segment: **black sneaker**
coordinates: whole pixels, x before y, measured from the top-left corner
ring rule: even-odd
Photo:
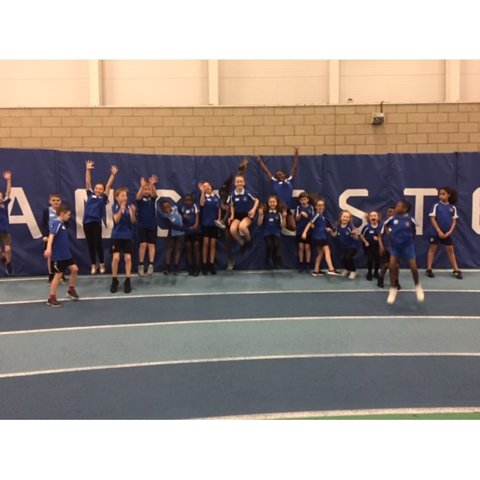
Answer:
[[[401,290],[401,287],[398,281],[397,280],[397,285],[396,286],[397,290]]]
[[[54,297],[53,298],[49,298],[47,301],[47,304],[48,306],[56,308],[64,306]]]
[[[375,270],[373,276],[376,280],[377,279],[379,278],[379,274],[377,270]]]
[[[195,277],[199,276],[200,271],[199,267],[195,267],[193,270],[193,276]]]
[[[209,266],[209,272],[210,274],[215,275],[216,273],[215,265],[212,263],[210,263]]]
[[[117,278],[112,278],[112,281],[110,289],[111,293],[116,293],[118,289],[119,282]]]
[[[130,277],[127,277],[124,282],[124,293],[131,293],[132,290],[131,285]]]
[[[434,278],[435,276],[432,270],[431,269],[427,269],[426,272],[426,276],[430,278]]]
[[[80,298],[75,289],[75,288],[71,287],[73,288],[69,288],[67,292],[68,297],[75,301],[78,301]]]
[[[240,246],[240,252],[242,255],[246,252],[247,248],[247,244],[246,242],[244,243]]]
[[[377,279],[377,286],[380,288],[384,288],[384,280],[383,278],[379,276]]]
[[[202,267],[202,275],[208,275],[208,266],[207,264],[203,264]]]
[[[188,270],[188,275],[193,276],[194,274],[194,269],[193,267],[189,267]]]
[[[457,279],[463,279],[463,276],[460,270],[457,270],[452,272],[452,276],[453,276]]]
[[[176,275],[174,276],[178,275],[179,266],[176,263],[173,267],[172,271],[173,275]]]
[[[368,281],[372,281],[373,277],[372,273],[370,272],[368,272],[366,276],[366,278]]]

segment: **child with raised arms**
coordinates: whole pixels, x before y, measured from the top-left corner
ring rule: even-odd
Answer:
[[[320,269],[321,261],[324,255],[328,268],[328,274],[333,275],[339,275],[333,265],[330,248],[328,242],[328,234],[333,232],[333,227],[330,221],[324,217],[325,205],[325,201],[321,198],[315,201],[315,214],[311,220],[307,225],[302,235],[303,240],[307,240],[309,231],[312,231],[311,236],[312,246],[317,247],[317,254],[315,260],[314,268],[312,275],[316,277],[323,273]]]
[[[105,273],[105,264],[103,247],[102,242],[102,220],[104,215],[105,207],[108,202],[108,196],[114,180],[115,176],[118,172],[118,168],[114,165],[111,166],[109,178],[105,186],[101,183],[96,183],[92,190],[92,171],[94,168],[94,162],[90,160],[86,160],[86,173],[85,182],[87,193],[87,201],[85,205],[83,223],[83,227],[88,248],[91,266],[90,273],[95,275],[99,268],[100,273]],[[99,262],[99,266],[97,266],[97,257]]]
[[[416,295],[418,302],[424,302],[424,293],[419,281],[419,277],[414,245],[414,241],[416,233],[416,223],[414,218],[409,215],[411,207],[410,203],[404,199],[397,202],[394,215],[387,219],[382,228],[382,234],[389,228],[391,232],[391,251],[389,268],[390,272],[390,291],[387,299],[387,303],[394,304],[398,291],[397,283],[399,271],[399,259],[404,258],[407,260],[411,271],[415,286]],[[382,254],[383,246],[380,242],[380,249]]]
[[[185,239],[185,228],[183,225],[183,221],[177,205],[171,203],[167,200],[163,200],[160,206],[160,210],[159,214],[164,218],[165,222],[169,225],[167,245],[165,256],[165,267],[163,273],[167,275],[171,273],[177,276],[180,261],[183,250]],[[172,263],[172,256],[173,258],[173,266]]]
[[[183,203],[179,209],[185,229],[185,247],[187,255],[187,260],[188,274],[194,276],[198,276],[200,269],[200,209],[194,201],[194,197],[192,194],[188,194],[183,197]],[[210,272],[214,274],[215,272],[213,264],[210,268]],[[206,274],[206,268],[204,264],[203,269],[203,273]]]
[[[136,195],[137,215],[137,232],[139,244],[139,257],[138,272],[139,276],[145,276],[145,258],[148,250],[148,258],[149,262],[146,271],[147,275],[153,275],[156,248],[157,230],[156,207],[155,205],[157,196],[156,185],[158,178],[156,175],[152,175],[148,180],[142,177],[140,180],[140,187]]]
[[[308,234],[305,240],[301,237],[306,227],[314,215],[315,211],[314,207],[310,203],[310,198],[307,192],[304,191],[299,194],[298,199],[299,204],[297,205],[295,213],[296,227],[296,236],[298,252],[299,272],[303,272],[308,270],[311,260],[311,241]]]
[[[434,205],[429,215],[430,217],[434,232],[429,239],[430,246],[427,255],[427,266],[426,275],[432,279],[434,275],[432,268],[436,252],[439,244],[444,246],[453,269],[452,275],[458,279],[462,279],[463,277],[457,263],[452,239],[452,235],[457,225],[458,214],[456,206],[458,196],[456,191],[450,187],[446,186],[439,189],[439,202]]]
[[[354,258],[358,250],[358,236],[352,221],[352,216],[350,212],[346,210],[342,210],[339,216],[336,229],[332,234],[336,238],[341,250],[341,259],[344,269],[341,275],[346,276],[352,280],[356,278],[357,274]]]
[[[8,207],[11,201],[10,194],[11,196],[12,175],[10,171],[4,171],[2,176],[6,181],[6,188],[5,195],[0,191],[0,261],[4,264],[5,272],[8,276],[12,274],[12,261],[11,238]]]
[[[136,220],[136,208],[134,204],[130,204],[128,200],[128,190],[125,186],[115,190],[114,195],[115,201],[112,209],[114,225],[112,231],[111,240],[112,262],[111,266],[112,274],[111,293],[117,293],[119,282],[117,278],[119,264],[122,253],[123,254],[125,266],[125,270],[124,293],[131,293],[131,278],[133,243],[133,225]]]
[[[298,170],[299,160],[299,150],[297,146],[294,150],[294,159],[291,171],[289,176],[282,170],[275,171],[275,177],[269,169],[261,156],[256,156],[261,168],[272,183],[273,187],[274,193],[280,201],[284,203],[287,209],[287,220],[286,227],[288,230],[295,231],[295,217],[290,209],[292,206],[293,182]]]
[[[367,216],[368,223],[364,225],[360,233],[360,237],[364,245],[364,250],[367,256],[367,273],[366,277],[369,282],[374,278],[378,278],[378,271],[380,267],[380,260],[379,237],[381,231],[380,216],[379,212],[375,211],[370,211]]]
[[[202,256],[202,261],[203,265],[202,274],[216,273],[215,267],[217,240],[219,236],[219,229],[216,225],[221,221],[220,197],[213,193],[213,189],[210,182],[202,182],[198,185],[200,192],[200,198],[199,202],[201,211]]]
[[[51,260],[51,271],[55,274],[50,284],[50,291],[47,305],[53,307],[61,307],[62,305],[57,299],[56,293],[63,274],[68,268],[70,271],[69,285],[67,295],[73,300],[78,301],[79,297],[75,289],[78,272],[78,268],[70,253],[68,234],[65,224],[70,219],[71,213],[70,209],[65,205],[59,205],[56,210],[56,218],[52,220],[46,248],[44,252],[44,257]]]
[[[266,253],[265,262],[267,269],[271,264],[274,268],[278,268],[281,265],[280,244],[281,229],[285,227],[286,223],[287,212],[280,208],[278,197],[274,195],[268,196],[267,206],[259,208],[259,213],[257,222],[259,226],[262,226],[264,240],[266,248]]]

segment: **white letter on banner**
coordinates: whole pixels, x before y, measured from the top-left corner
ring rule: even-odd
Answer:
[[[366,221],[365,217],[367,213],[348,204],[347,202],[350,197],[368,197],[369,193],[367,189],[346,189],[339,197],[339,207],[343,210],[347,210],[354,216],[362,220],[362,227]]]
[[[9,207],[9,220],[10,224],[26,224],[29,229],[32,238],[37,239],[42,237],[42,235],[25,194],[23,188],[19,187],[12,187],[10,196],[11,200]],[[22,213],[21,215],[12,215],[11,212],[15,201],[17,201]]]
[[[415,213],[414,217],[417,223],[417,227],[416,234],[421,236],[423,233],[424,203],[424,196],[437,196],[438,194],[437,189],[431,188],[404,188],[404,195],[409,196],[415,196]]]
[[[180,195],[174,190],[166,189],[157,189],[157,198],[166,197],[167,197],[171,199],[176,203],[181,199]],[[160,237],[167,237],[168,235],[168,229],[162,229],[159,227],[157,227],[157,236]],[[159,206],[157,202],[158,208],[160,208],[160,204]]]
[[[472,228],[475,232],[476,233],[480,235],[480,187],[473,192],[472,197]]]
[[[86,189],[75,189],[75,201],[76,223],[77,239],[85,239],[85,236],[83,228],[83,220],[85,205],[87,198]],[[114,200],[114,194],[113,189],[109,193],[109,202],[106,207],[106,223],[102,221],[102,238],[110,238],[113,225],[113,220],[112,207]]]

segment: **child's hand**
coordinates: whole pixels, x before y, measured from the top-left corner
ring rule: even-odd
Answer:
[[[301,237],[304,241],[305,240],[307,239],[307,236],[304,232]]]
[[[287,216],[287,211],[285,210],[283,210],[281,214],[282,216],[282,217],[286,218]]]
[[[259,215],[263,215],[264,214],[264,210],[263,207],[260,207],[258,210]]]
[[[157,184],[158,180],[158,176],[155,175],[151,175],[149,179],[149,183],[151,183],[153,185]]]
[[[46,258],[50,258],[51,256],[51,249],[48,249],[44,251],[44,257]]]
[[[308,213],[306,212],[300,212],[300,216],[305,217],[303,218],[308,218]]]
[[[232,221],[233,223],[234,218],[233,217],[229,217],[228,220],[228,225],[231,225]]]
[[[90,160],[87,160],[86,163],[86,169],[89,170],[93,170],[94,168],[94,162]]]
[[[206,191],[205,190],[204,188],[204,184],[203,182],[199,182],[198,185],[199,190],[202,192]]]
[[[368,241],[365,241],[364,243],[365,247],[369,247],[370,245]]]
[[[131,204],[130,206],[130,210],[134,215],[136,211],[136,206],[133,204]]]
[[[294,150],[294,156],[298,156],[299,152],[299,148],[297,147],[295,147]]]
[[[12,175],[10,171],[4,171],[3,174],[3,178],[7,181],[11,180]]]
[[[248,212],[248,217],[251,219],[253,219],[255,215],[255,211],[256,210],[252,209]]]
[[[257,155],[257,157],[256,158],[258,162],[261,162],[263,159],[261,155]]]
[[[118,172],[118,167],[114,165],[112,165],[110,169],[110,173],[113,175],[116,175]]]
[[[140,186],[142,186],[143,187],[146,183],[146,181],[144,177],[141,177],[140,180]]]

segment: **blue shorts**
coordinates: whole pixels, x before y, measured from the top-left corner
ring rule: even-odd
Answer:
[[[391,256],[394,256],[398,258],[401,257],[405,258],[409,260],[414,260],[416,257],[414,245],[413,243],[409,244],[405,244],[395,245],[392,244],[390,248],[390,252]]]

